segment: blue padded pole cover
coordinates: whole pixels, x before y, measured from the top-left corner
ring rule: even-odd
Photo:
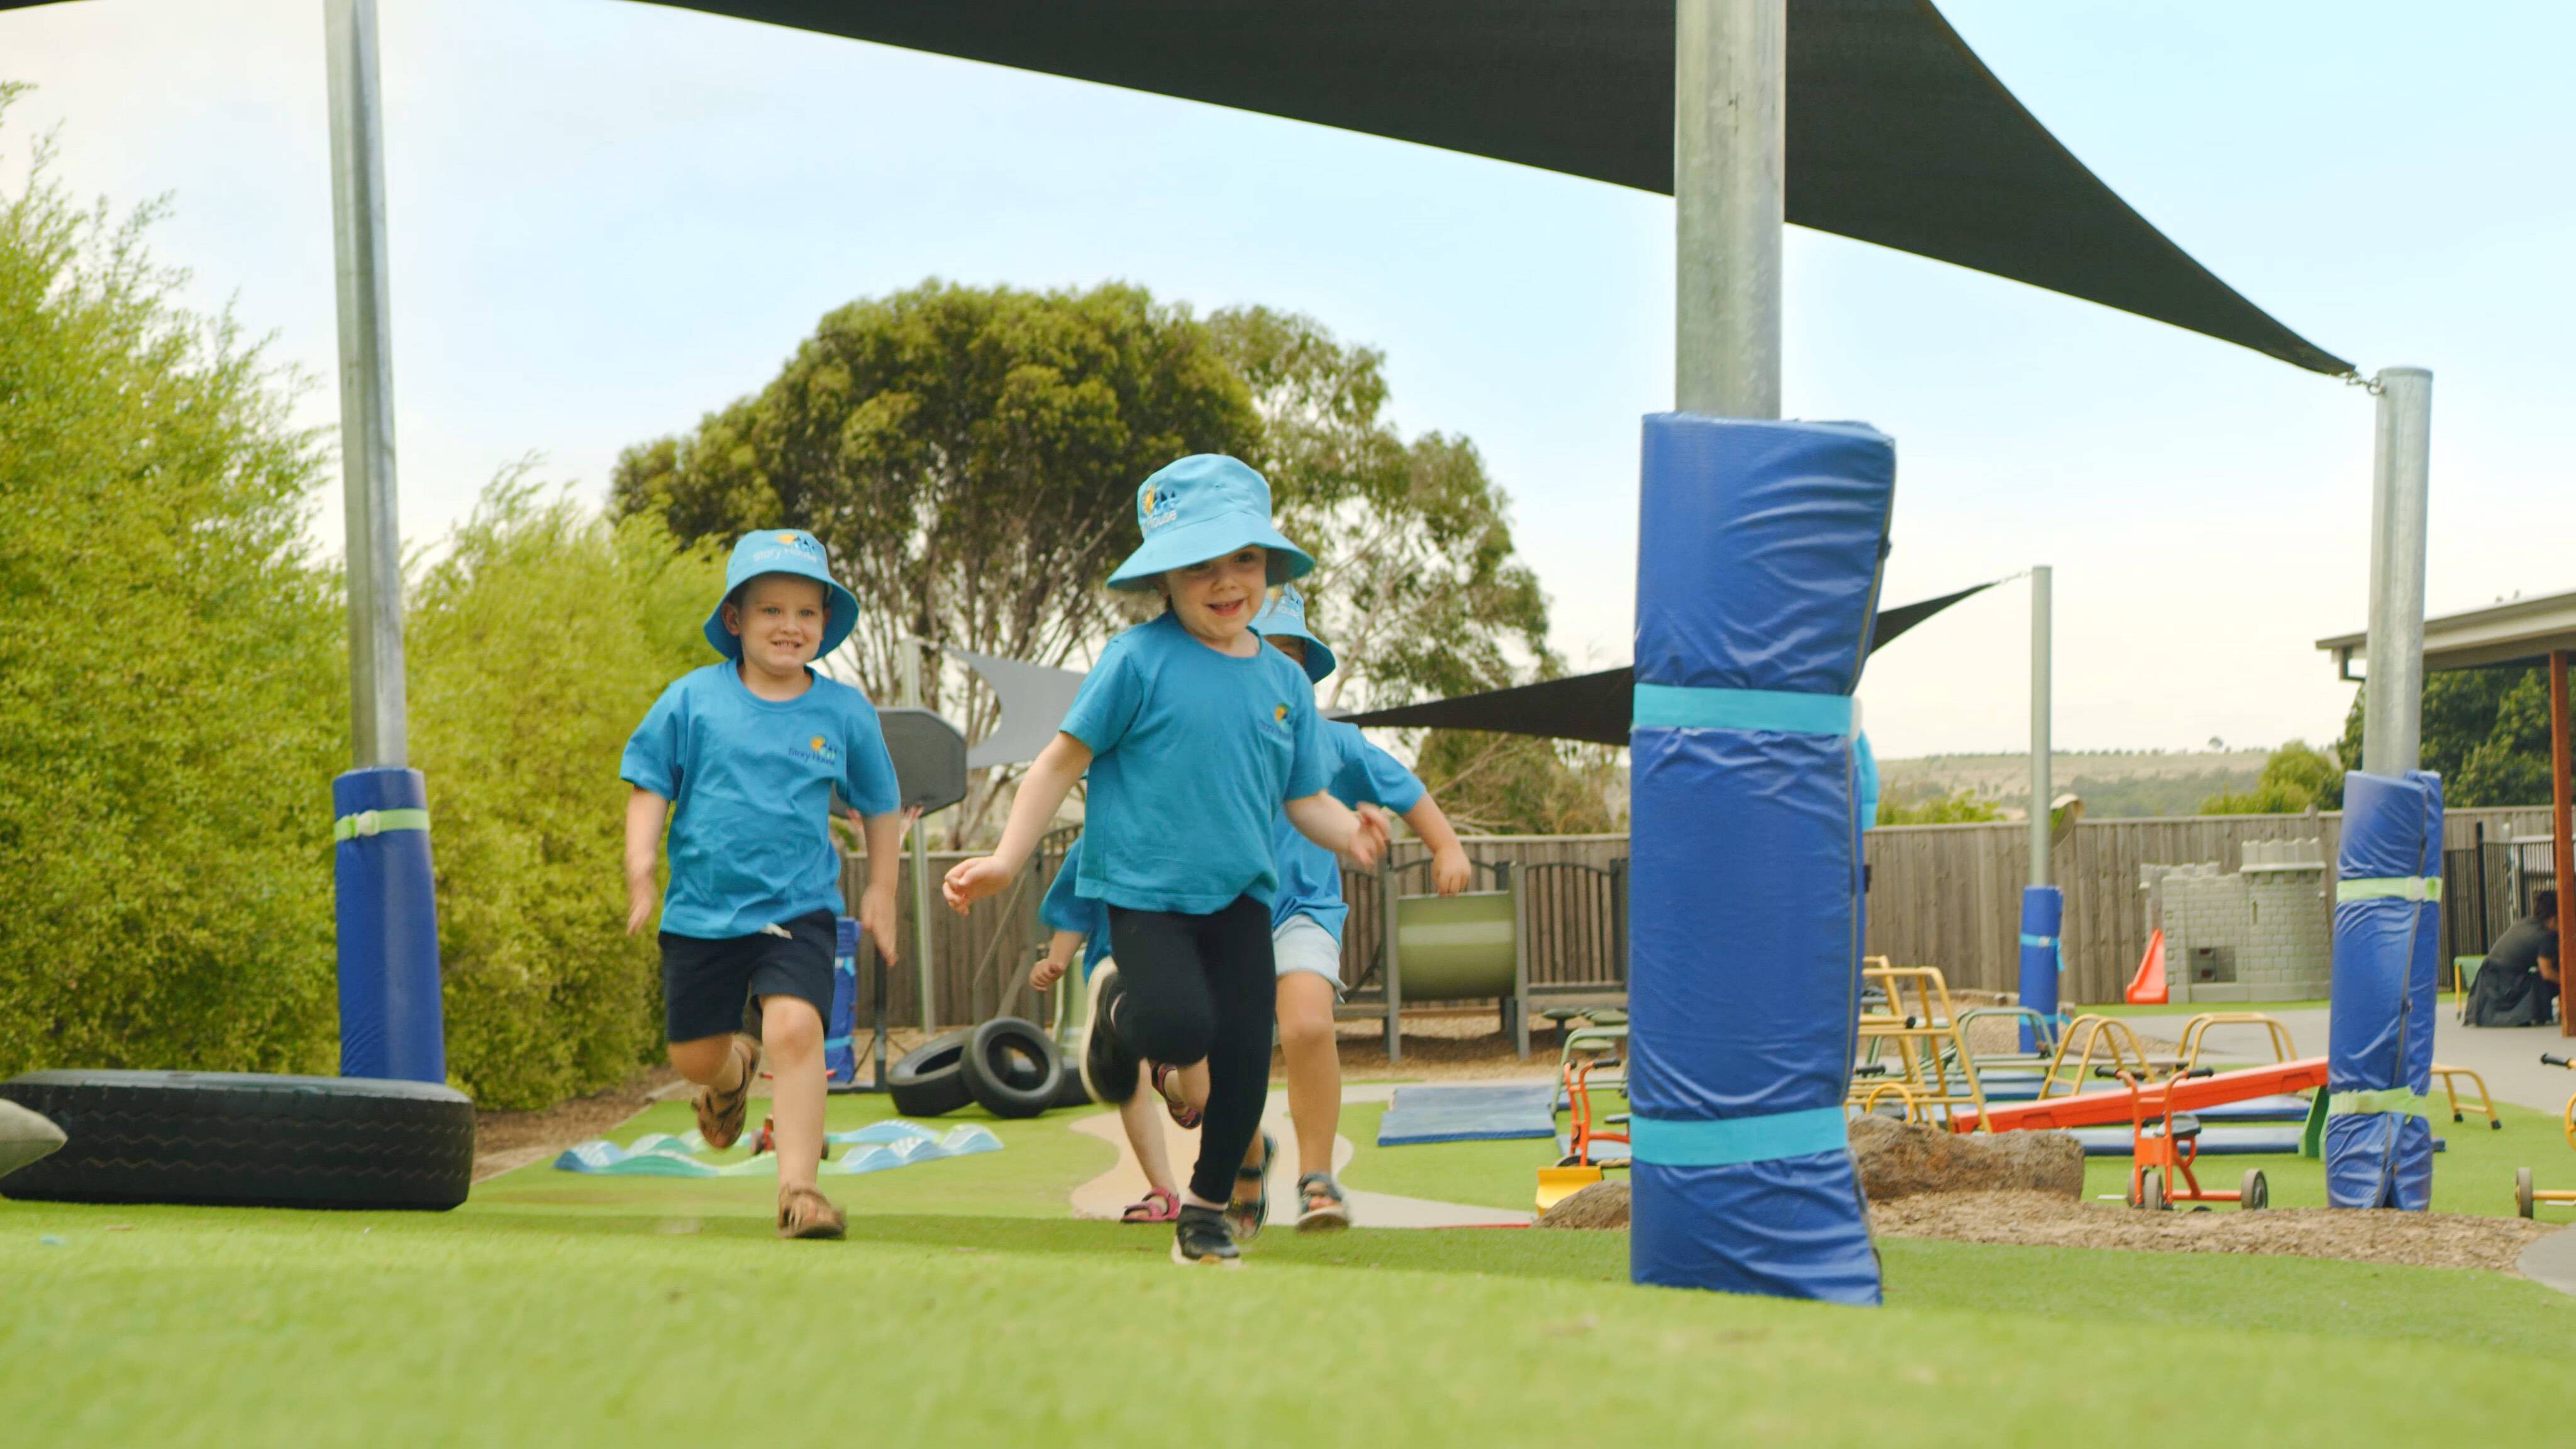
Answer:
[[[1881,1290],[1841,1111],[1852,1063],[1863,925],[1858,766],[1849,703],[1868,645],[1893,489],[1893,443],[1866,425],[1781,423],[1660,413],[1644,422],[1635,672],[1642,700],[1656,690],[1655,720],[1632,729],[1631,963],[1632,1275],[1634,1281],[1868,1304]]]
[[[2442,798],[2439,776],[2418,770],[2400,778],[2348,772],[2334,908],[2329,1043],[2329,1106],[2323,1141],[2329,1205],[2339,1207],[2428,1208],[2433,1153],[2432,1130],[2420,1096],[2429,1090],[2439,943],[2438,885],[2442,833]]]
[[[341,1042],[340,1075],[445,1082],[437,927],[428,830],[404,826],[368,833],[347,833],[335,843],[337,974]],[[369,812],[426,810],[425,779],[419,771],[395,767],[368,767],[340,774],[331,785],[335,819],[347,820]]]
[[[2020,920],[2018,991],[2020,1005],[2054,1018],[2058,1010],[2063,896],[2055,886],[2027,886],[2023,891]],[[2025,1018],[2020,1028],[2020,1049],[2026,1053],[2043,1050],[2047,1044],[2036,1041],[2033,1026]]]

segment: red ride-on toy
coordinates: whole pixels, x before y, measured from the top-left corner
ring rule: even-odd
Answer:
[[[2236,1202],[2243,1211],[2268,1207],[2268,1182],[2259,1168],[2245,1171],[2236,1190],[2204,1190],[2197,1181],[2195,1168],[2201,1124],[2196,1114],[2186,1111],[2162,1111],[2149,1116],[2139,1077],[2125,1068],[2102,1067],[2095,1074],[2119,1079],[2130,1094],[2133,1139],[2132,1164],[2127,1199],[2130,1207],[2167,1211],[2177,1202]],[[2213,1068],[2195,1067],[2170,1080],[2211,1075]]]

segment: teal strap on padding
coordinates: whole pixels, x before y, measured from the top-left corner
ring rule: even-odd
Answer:
[[[2059,938],[2052,936],[2021,933],[2018,938],[2020,945],[2027,947],[2038,947],[2045,948],[2057,946]]]
[[[2439,901],[2441,897],[2441,877],[2418,877],[2355,878],[2337,881],[2336,900],[2342,902],[2387,898],[2398,898],[2416,902]]]
[[[2404,1088],[2334,1092],[2329,1099],[2328,1114],[2335,1116],[2393,1113],[2429,1118],[2429,1094]]]
[[[1848,1146],[1846,1119],[1840,1105],[1774,1114],[1719,1120],[1672,1120],[1633,1115],[1629,1125],[1634,1160],[1651,1164],[1677,1166],[1733,1165],[1841,1150]]]
[[[429,812],[424,808],[397,808],[362,811],[335,819],[333,835],[336,842],[394,831],[410,830],[427,831],[430,827]]]
[[[1857,717],[1854,700],[1844,695],[1782,691],[1673,686],[1639,683],[1634,686],[1632,717],[1634,725],[1682,728],[1718,728],[1837,735],[1853,734]]]

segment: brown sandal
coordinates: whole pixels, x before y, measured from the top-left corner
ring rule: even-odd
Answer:
[[[708,1149],[719,1150],[731,1147],[740,1139],[746,1122],[748,1097],[757,1075],[757,1045],[750,1037],[736,1033],[729,1044],[729,1053],[740,1061],[741,1079],[739,1086],[727,1093],[708,1085],[701,1085],[692,1101],[698,1130]]]
[[[845,1217],[839,1209],[813,1186],[781,1188],[778,1205],[777,1233],[783,1239],[842,1239],[845,1235]]]

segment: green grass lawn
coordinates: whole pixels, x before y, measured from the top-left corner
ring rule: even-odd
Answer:
[[[1005,1437],[1430,1445],[1701,1442],[2062,1444],[2109,1429],[2208,1433],[2218,1412],[2233,1442],[2280,1445],[2563,1435],[2576,1404],[2562,1367],[2576,1343],[2576,1301],[2498,1274],[2223,1255],[2167,1255],[1887,1240],[1887,1308],[1871,1311],[1628,1286],[1625,1235],[1496,1230],[1263,1235],[1240,1273],[1173,1268],[1164,1231],[1066,1220],[1063,1195],[1111,1157],[1058,1114],[992,1125],[1005,1151],[827,1182],[853,1213],[849,1243],[783,1244],[768,1236],[768,1182],[585,1177],[534,1165],[492,1181],[449,1215],[334,1214],[0,1203],[0,1383],[12,1444],[656,1444],[793,1434],[859,1442],[992,1443]],[[1375,1149],[1375,1104],[1347,1110],[1357,1187],[1521,1207],[1548,1143],[1478,1143]],[[2468,1180],[2543,1136],[2540,1114],[2516,1113]],[[883,1113],[879,1098],[836,1099],[836,1127]],[[612,1135],[684,1126],[669,1104]]]

